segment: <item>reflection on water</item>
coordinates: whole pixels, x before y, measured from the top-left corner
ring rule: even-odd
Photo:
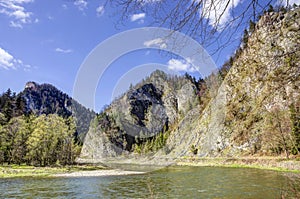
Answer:
[[[296,197],[296,191],[300,189],[299,184],[294,186],[299,178],[297,176],[289,177],[283,173],[253,169],[231,168],[205,167],[172,167],[142,175],[120,176],[98,177],[66,178],[27,178],[5,179],[0,179],[0,198],[265,198],[281,198],[282,193],[288,197]]]

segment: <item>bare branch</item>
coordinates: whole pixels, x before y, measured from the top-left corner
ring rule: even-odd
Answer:
[[[278,1],[276,0],[257,0],[245,1],[223,0],[176,0],[172,1],[164,0],[106,0],[110,3],[120,9],[122,14],[121,21],[128,19],[130,15],[140,12],[146,13],[147,16],[151,16],[152,21],[150,22],[151,26],[165,27],[173,30],[182,32],[196,40],[205,47],[213,48],[210,53],[213,54],[218,53],[232,43],[237,40],[236,36],[242,36],[242,31],[247,25],[251,18],[255,23],[259,16],[272,4],[277,5]],[[279,4],[283,5],[284,1],[280,0]]]

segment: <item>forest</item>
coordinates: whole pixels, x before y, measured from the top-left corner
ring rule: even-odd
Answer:
[[[71,102],[71,99],[51,85],[43,85],[44,90],[38,89],[33,90],[27,88],[18,94],[14,93],[9,89],[0,96],[0,164],[24,164],[38,166],[65,165],[69,165],[75,163],[75,158],[79,155],[81,147],[81,142],[78,135],[78,129],[76,119],[64,104],[66,100]],[[88,117],[85,115],[85,126],[89,125]],[[90,113],[84,107],[82,113]]]

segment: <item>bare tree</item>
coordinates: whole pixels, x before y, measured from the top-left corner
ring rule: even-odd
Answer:
[[[257,21],[259,15],[263,13],[270,6],[275,5],[289,5],[289,0],[251,0],[247,1],[233,0],[107,0],[107,2],[119,9],[118,13],[123,13],[121,21],[129,19],[133,14],[144,13],[152,19],[152,23],[148,25],[155,26],[165,27],[176,31],[180,31],[192,37],[205,47],[211,46],[214,51],[210,53],[215,53],[227,46],[232,42],[241,39],[234,33],[238,33],[241,35],[246,23],[248,24],[249,20]]]
[[[266,140],[266,145],[270,145],[270,148],[280,154],[283,150],[285,154],[287,159],[289,159],[290,154],[290,150],[294,147],[294,143],[291,132],[292,132],[292,126],[291,121],[289,117],[288,110],[282,110],[277,107],[276,107],[271,111],[269,112],[267,117],[265,118],[266,120],[266,134],[264,135]]]

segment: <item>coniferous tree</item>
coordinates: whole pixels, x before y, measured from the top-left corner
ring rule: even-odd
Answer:
[[[256,24],[255,23],[255,22],[251,21],[253,20],[250,20],[249,25],[249,33],[253,33],[255,29]]]

